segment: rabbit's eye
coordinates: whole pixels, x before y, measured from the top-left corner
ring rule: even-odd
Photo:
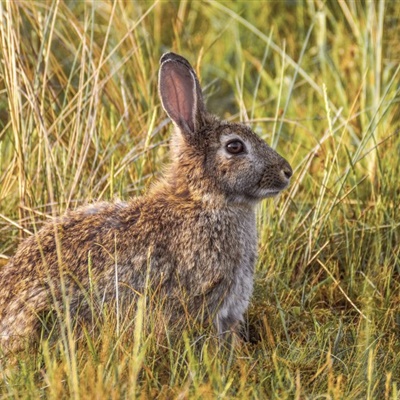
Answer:
[[[228,143],[227,142],[226,149],[230,154],[239,154],[245,151],[245,145],[239,140],[234,140]]]

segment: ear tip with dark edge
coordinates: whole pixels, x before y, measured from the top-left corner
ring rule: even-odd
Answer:
[[[183,57],[178,54],[171,52],[167,52],[162,55],[160,59],[160,63],[161,65],[165,63],[165,62],[172,61],[179,62],[185,65],[186,67],[191,68],[191,66],[189,62]]]
[[[163,54],[160,59],[160,64],[163,64],[164,62],[172,60],[176,54],[172,52],[167,52]]]

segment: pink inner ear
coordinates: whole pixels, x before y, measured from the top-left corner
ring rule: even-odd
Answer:
[[[195,129],[195,98],[195,80],[188,68],[181,63],[169,61],[162,65],[160,76],[160,93],[164,108],[170,117],[181,129],[185,129],[189,128],[192,133]]]

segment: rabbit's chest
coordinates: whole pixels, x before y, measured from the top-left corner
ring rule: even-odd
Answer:
[[[217,318],[221,323],[222,326],[232,326],[239,322],[243,321],[243,316],[248,307],[253,290],[253,284],[254,270],[257,254],[257,236],[256,232],[255,221],[250,220],[247,224],[243,224],[238,228],[237,239],[232,245],[232,253],[236,256],[230,260],[231,264],[231,270],[230,283],[221,300],[221,306],[217,314]]]

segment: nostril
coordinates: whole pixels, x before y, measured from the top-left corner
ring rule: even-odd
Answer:
[[[282,168],[282,172],[286,179],[290,179],[293,174],[292,170],[289,166],[287,167]]]

